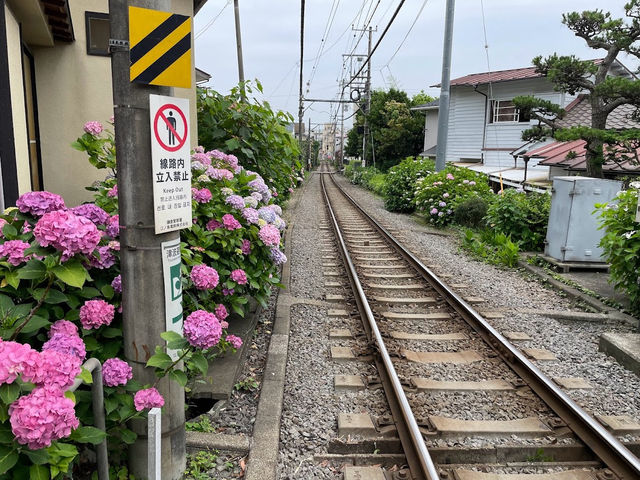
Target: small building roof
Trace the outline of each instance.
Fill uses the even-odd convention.
[[[525,156],[529,158],[542,158],[538,165],[563,167],[569,170],[580,171],[586,171],[586,140],[575,140],[568,142],[563,142],[557,141],[530,151]],[[629,158],[633,153],[629,154],[621,153],[615,156],[620,159],[615,161],[609,159],[603,166],[603,171],[615,173],[640,173],[640,164],[633,159]],[[640,157],[640,149],[635,151],[635,157]],[[605,150],[607,150],[607,145],[604,146]]]
[[[555,123],[561,128],[566,128],[578,126],[591,125],[591,118],[592,108],[587,95],[582,94],[575,98],[565,109],[567,115]],[[611,129],[640,128],[640,123],[633,120],[631,116],[637,108],[629,104],[625,104],[618,107],[607,116],[606,128]]]
[[[427,110],[434,110],[439,109],[439,98],[438,98],[434,100],[433,101],[415,106],[410,108],[410,110],[416,111]]]

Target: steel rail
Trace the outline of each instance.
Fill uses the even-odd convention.
[[[389,401],[400,439],[412,474],[415,478],[429,480],[439,480],[439,475],[427,449],[419,426],[414,416],[402,386],[372,312],[352,261],[342,234],[324,183],[324,172],[320,172],[321,185],[327,209],[331,218],[331,223],[339,245],[340,252],[345,264],[355,295],[364,323],[368,325],[371,336],[370,340],[374,342],[381,364],[378,369],[387,397]]]
[[[371,224],[413,267],[456,311],[503,359],[530,387],[603,462],[611,470],[623,480],[636,480],[640,478],[640,460],[598,422],[588,414],[567,395],[547,376],[492,326],[470,305],[443,282],[412,253],[403,246],[381,225],[370,215],[347,193],[337,183],[330,172],[331,179],[336,187],[349,201]]]

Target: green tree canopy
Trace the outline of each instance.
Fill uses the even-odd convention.
[[[362,107],[356,114],[353,128],[349,132],[344,154],[352,156],[360,156],[362,152],[362,144],[363,134],[358,127],[363,127],[366,115],[370,132],[367,136],[366,160],[368,165],[372,165],[375,153],[375,163],[378,168],[385,170],[394,165],[407,156],[414,156],[421,152],[423,144],[424,114],[419,111],[410,111],[411,107],[434,100],[422,91],[411,99],[405,92],[392,88],[387,91],[379,90],[372,91],[370,112],[365,112]]]
[[[632,0],[625,5],[626,19],[613,19],[610,13],[599,10],[565,13],[562,22],[578,37],[583,39],[592,49],[605,51],[604,58],[597,60],[581,60],[573,55],[561,56],[554,54],[545,58],[541,56],[535,57],[532,62],[536,68],[536,72],[541,73],[554,83],[557,90],[571,94],[586,93],[592,109],[591,125],[561,129],[556,122],[566,114],[563,109],[553,103],[529,96],[514,98],[514,104],[520,109],[528,112],[539,121],[538,125],[522,133],[524,140],[534,140],[552,136],[559,140],[571,140],[582,139],[586,141],[587,176],[602,177],[602,166],[605,162],[604,143],[614,146],[618,152],[631,152],[638,143],[637,130],[613,131],[606,129],[607,116],[620,105],[629,104],[636,106],[635,119],[640,118],[640,81],[634,78],[616,77],[609,75],[611,67],[620,53],[625,53],[640,59],[640,0]]]

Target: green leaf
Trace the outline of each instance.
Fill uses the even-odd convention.
[[[12,432],[11,427],[8,423],[3,423],[1,424],[0,425],[0,443],[11,443],[14,439],[15,437]]]
[[[183,338],[181,335],[176,332],[172,331],[165,331],[160,335],[166,342],[170,342],[178,340],[182,340]]]
[[[175,370],[175,369],[171,371],[170,370],[169,377],[175,381],[182,387],[186,386],[187,381],[187,377],[185,373],[181,370]]]
[[[106,437],[106,433],[100,429],[90,426],[85,426],[77,428],[73,431],[69,437],[72,440],[81,443],[85,443],[98,444],[102,442]]]
[[[36,259],[31,259],[21,268],[17,271],[19,279],[40,280],[44,279],[46,274],[46,268],[45,264],[41,261]]]
[[[29,469],[29,480],[50,480],[49,469],[41,465],[31,465]]]
[[[101,332],[103,336],[107,338],[114,338],[121,337],[123,333],[121,329],[120,328],[110,327],[106,327],[108,328],[104,328]]]
[[[58,290],[51,288],[47,294],[45,299],[45,303],[50,304],[57,304],[67,302],[68,298],[65,294]],[[46,289],[42,288],[34,290],[33,295],[35,299],[39,301]]]
[[[170,356],[165,353],[157,353],[150,357],[146,365],[148,367],[156,367],[162,369],[166,369],[174,363]]]
[[[79,293],[80,297],[92,299],[91,298],[99,297],[101,292],[96,288],[92,287],[84,287]]]
[[[132,444],[136,441],[137,437],[137,434],[129,429],[124,428],[120,430],[120,437],[124,443],[128,444]]]
[[[203,376],[207,376],[209,366],[207,361],[203,354],[199,350],[192,355],[190,360]]]
[[[3,236],[8,239],[10,239],[14,238],[18,235],[18,231],[13,225],[6,223],[2,229]]]
[[[51,322],[44,318],[37,315],[34,315],[21,331],[21,333],[30,333],[38,330],[51,324]]]
[[[5,405],[9,405],[17,399],[20,393],[20,385],[14,382],[10,384],[5,384],[0,387],[0,398]]]
[[[86,336],[83,338],[84,344],[85,342],[85,347],[88,352],[97,350],[100,348],[100,344],[95,337],[91,336]]]
[[[31,450],[27,449],[23,449],[21,452],[29,458],[31,462],[37,465],[43,465],[49,461],[49,455],[47,449]]]
[[[101,290],[102,293],[105,298],[109,299],[109,300],[113,298],[115,292],[112,286],[107,284],[102,287]]]
[[[72,259],[64,263],[56,266],[52,270],[58,279],[71,286],[78,288],[82,288],[87,277],[87,271],[78,259]]]
[[[167,344],[167,348],[173,350],[180,350],[186,348],[189,344],[189,342],[184,338],[179,338],[181,339],[174,340],[170,342]]]
[[[4,279],[6,280],[7,284],[11,286],[16,289],[20,286],[19,285],[20,280],[17,271],[7,271],[4,275]]]
[[[17,463],[19,455],[18,455],[17,451],[12,448],[4,446],[0,446],[0,474],[4,474],[9,470]]]
[[[81,378],[84,383],[87,384],[92,384],[93,382],[92,374],[86,368],[82,367],[81,368],[81,372],[77,377]]]

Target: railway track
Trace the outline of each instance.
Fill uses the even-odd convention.
[[[330,227],[353,293],[354,309],[361,319],[366,338],[351,328],[334,329],[331,334],[338,344],[330,350],[335,361],[374,361],[379,376],[367,378],[367,388],[382,386],[389,404],[389,413],[372,418],[367,413],[338,415],[339,434],[361,439],[362,453],[373,445],[387,470],[369,467],[352,467],[345,472],[345,478],[394,478],[480,480],[517,479],[546,480],[587,480],[640,479],[640,460],[598,421],[587,414],[553,381],[542,373],[529,358],[543,361],[552,353],[518,348],[512,343],[528,338],[524,332],[512,332],[502,335],[466,301],[397,241],[393,235],[367,214],[340,188],[324,164],[321,168],[321,186]],[[398,454],[393,446],[395,437],[400,440],[407,470],[392,465]],[[345,376],[339,380],[347,387],[359,388],[359,376]],[[615,429],[616,417],[603,420]],[[327,268],[338,268],[338,264],[326,263]],[[465,286],[456,284],[458,292]]]

